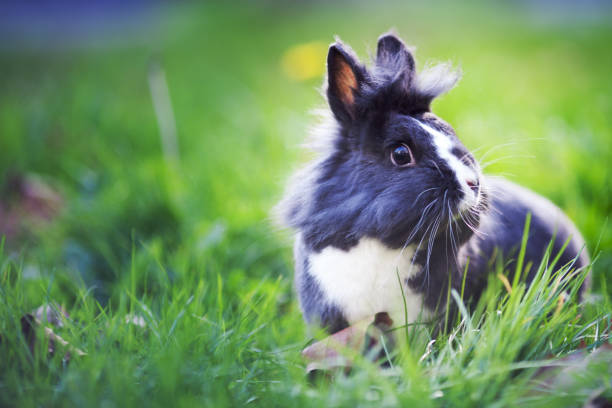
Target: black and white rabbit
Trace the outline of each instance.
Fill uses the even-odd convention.
[[[575,268],[584,268],[589,262],[581,235],[563,213],[545,198],[505,180],[482,176],[478,163],[457,137],[452,127],[429,111],[431,100],[453,87],[459,76],[443,64],[417,74],[413,56],[401,40],[391,33],[379,37],[375,61],[370,69],[362,65],[351,49],[338,41],[330,46],[327,58],[327,99],[333,115],[318,136],[319,157],[292,178],[284,198],[277,207],[283,223],[295,230],[295,284],[306,321],[323,325],[332,333],[379,312],[387,312],[397,325],[433,316],[434,310],[444,304],[450,279],[452,287],[461,287],[466,260],[470,259],[465,286],[467,297],[477,298],[485,286],[492,257],[502,254],[509,263],[520,246],[526,215],[532,214],[525,261],[539,264],[550,241],[554,238],[553,252],[557,253],[567,239],[572,238],[559,261],[561,265],[575,260]],[[408,322],[404,322],[405,303]]]

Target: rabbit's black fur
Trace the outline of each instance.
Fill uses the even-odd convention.
[[[449,279],[453,287],[460,288],[466,260],[470,258],[465,297],[476,299],[484,287],[493,257],[502,254],[510,264],[520,245],[526,214],[533,214],[525,261],[538,265],[550,241],[554,238],[554,254],[570,236],[571,241],[558,262],[562,265],[576,259],[575,268],[585,267],[589,261],[581,236],[560,210],[547,200],[507,181],[483,176],[475,159],[459,140],[450,126],[430,112],[430,101],[455,85],[458,75],[445,66],[430,68],[427,72],[416,73],[413,55],[394,34],[380,37],[373,67],[369,69],[362,65],[350,48],[338,41],[330,47],[327,62],[327,99],[333,115],[323,135],[326,139],[320,147],[320,157],[292,179],[285,197],[278,208],[284,223],[296,230],[295,256],[296,268],[296,287],[306,320],[324,325],[332,332],[379,312],[395,313],[396,324],[402,324],[404,299],[408,309],[408,320],[414,320],[444,306]],[[412,157],[408,164],[399,168],[391,158],[406,160],[408,149]],[[404,286],[399,288],[398,277]]]

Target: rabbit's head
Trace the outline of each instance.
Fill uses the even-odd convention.
[[[417,74],[413,55],[401,40],[391,33],[379,38],[374,65],[368,69],[358,59],[350,48],[338,41],[330,46],[327,61],[326,94],[333,118],[333,127],[327,129],[327,147],[320,158],[293,178],[287,196],[280,206],[285,223],[299,231],[305,244],[313,250],[319,250],[329,245],[345,249],[352,247],[363,237],[377,238],[389,247],[398,248],[451,230],[454,240],[465,241],[477,225],[484,201],[479,168],[471,153],[463,145],[450,125],[430,112],[430,103],[435,97],[451,88],[459,78],[457,73],[442,64]]]

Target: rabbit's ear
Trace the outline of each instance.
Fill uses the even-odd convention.
[[[360,89],[365,79],[366,73],[365,69],[360,63],[350,48],[337,41],[330,46],[327,59],[328,81],[327,96],[330,107],[336,118],[342,123],[347,123],[355,119],[355,97],[358,96]]]
[[[376,65],[380,68],[391,73],[403,82],[403,86],[408,90],[415,74],[415,62],[412,54],[401,40],[393,33],[382,34],[378,41],[376,61]]]

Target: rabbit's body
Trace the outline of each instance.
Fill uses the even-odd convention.
[[[556,254],[568,238],[573,237],[559,260],[559,265],[567,264],[580,254],[575,264],[576,268],[587,266],[589,261],[580,235],[561,211],[549,201],[538,195],[503,179],[485,177],[486,187],[493,196],[490,200],[489,209],[481,217],[478,235],[474,233],[467,242],[457,249],[458,255],[443,254],[446,243],[437,238],[433,240],[429,268],[429,278],[425,273],[428,246],[423,242],[417,255],[417,243],[401,248],[391,248],[375,238],[363,237],[353,246],[343,249],[330,245],[318,251],[310,250],[298,234],[295,244],[296,273],[295,282],[303,312],[307,321],[317,322],[327,327],[333,332],[383,311],[387,312],[396,324],[412,323],[419,320],[424,321],[431,317],[442,293],[446,294],[449,271],[451,275],[451,285],[460,292],[466,260],[469,256],[469,272],[466,278],[465,297],[476,297],[484,288],[496,251],[511,263],[506,268],[513,271],[513,257],[518,251],[522,237],[525,219],[528,212],[533,214],[524,264],[532,263],[535,270],[552,238],[556,234],[552,253]]]
[[[396,36],[387,35],[380,38],[374,69],[366,70],[347,47],[338,43],[331,46],[328,58],[328,100],[334,117],[331,126],[326,128],[321,157],[295,177],[279,209],[285,223],[297,230],[294,250],[296,265],[295,284],[306,321],[320,323],[332,332],[380,312],[388,312],[396,324],[430,318],[446,301],[449,283],[460,291],[466,262],[469,257],[469,267],[465,282],[465,296],[476,299],[484,288],[492,262],[498,257],[510,264],[520,246],[526,215],[533,214],[525,260],[538,266],[550,241],[554,238],[553,253],[559,252],[567,238],[572,239],[559,260],[561,265],[576,259],[575,268],[587,266],[588,259],[582,238],[568,219],[548,200],[502,179],[484,177],[473,157],[461,143],[450,126],[429,111],[431,99],[452,86],[456,79],[448,70],[435,69],[425,74],[415,74],[413,56]]]

